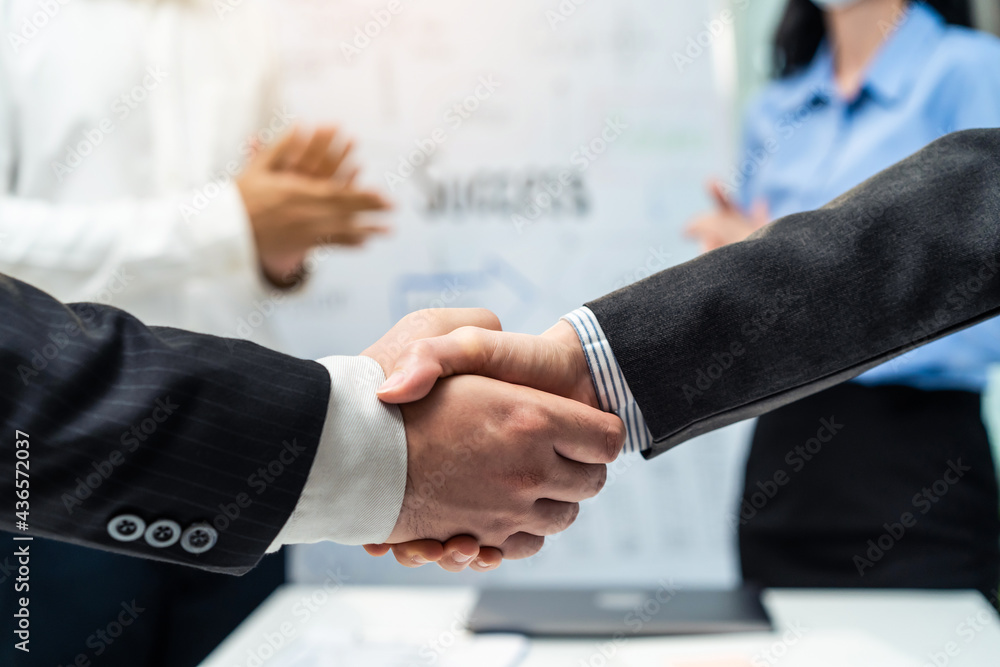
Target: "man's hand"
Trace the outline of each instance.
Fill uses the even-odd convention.
[[[389,543],[399,543],[421,538],[444,540],[456,535],[470,535],[483,544],[498,546],[509,557],[514,558],[536,552],[542,537],[563,531],[576,519],[580,501],[597,495],[606,481],[606,464],[615,461],[624,443],[624,430],[619,419],[579,403],[532,389],[477,376],[465,375],[440,381],[426,399],[401,407],[406,427],[409,456],[407,492],[401,515]]]
[[[397,357],[386,382],[379,390],[379,398],[388,403],[404,403],[417,400],[427,395],[438,379],[460,374],[474,374],[533,388],[577,401],[593,408],[599,407],[595,389],[579,338],[571,325],[563,319],[540,336],[510,333],[472,326],[462,327],[446,335],[411,342]]]
[[[483,571],[499,565],[500,557],[521,558],[538,552],[545,536],[565,529],[576,517],[579,501],[597,494],[606,479],[606,465],[616,458],[624,442],[624,426],[618,418],[595,409],[597,401],[576,332],[564,322],[540,337],[503,334],[483,311],[441,311],[415,312],[366,353],[380,362],[388,375],[398,374],[379,395],[388,402],[402,403],[410,455],[406,499],[391,542],[407,542],[393,547],[397,559],[409,567],[436,560],[446,569],[457,571],[469,565]],[[464,327],[437,339],[422,339],[474,313],[487,327]],[[388,552],[389,545],[369,545],[366,549],[375,556]],[[472,372],[493,378],[467,376],[436,382],[441,377]],[[500,550],[479,548],[480,544],[499,546]]]
[[[294,129],[273,145],[256,152],[236,182],[251,223],[263,272],[270,281],[279,286],[293,285],[298,281],[306,255],[313,247],[329,244],[352,246],[362,245],[371,235],[387,233],[385,226],[363,224],[359,218],[361,213],[389,209],[389,203],[377,192],[358,189],[353,185],[356,171],[346,164],[352,147],[350,143],[339,149],[332,148],[337,131],[330,128],[319,128],[310,136],[302,136]]]
[[[578,336],[570,324],[562,320],[540,337],[499,332],[499,327],[464,327],[444,336],[414,341],[395,353],[392,365],[383,364],[389,378],[378,395],[384,402],[399,403],[421,399],[434,387],[438,379],[452,375],[471,373],[539,389],[565,397],[591,407],[597,407],[597,397]],[[479,543],[467,536],[460,536],[443,543],[433,540],[420,540],[391,546],[397,561],[412,568],[434,561],[448,571],[459,571],[468,566],[480,571],[495,569],[505,557],[531,555],[505,549],[502,557],[497,549],[479,548]],[[374,555],[382,555],[390,549],[390,545],[369,545],[366,549]]]

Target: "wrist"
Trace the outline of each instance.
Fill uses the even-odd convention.
[[[272,286],[282,290],[291,290],[301,285],[306,280],[307,272],[304,267],[304,262],[289,262],[284,265],[280,263],[273,263],[266,261],[258,255],[261,274]]]
[[[564,351],[572,369],[574,379],[572,393],[569,397],[595,408],[601,408],[581,340],[573,326],[563,318],[541,336],[558,344]]]

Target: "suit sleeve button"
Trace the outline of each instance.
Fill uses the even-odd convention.
[[[115,517],[107,524],[107,530],[110,536],[114,539],[121,542],[131,542],[140,539],[143,535],[146,529],[146,525],[143,519],[133,514],[123,514]]]
[[[181,538],[181,545],[183,549],[193,554],[200,554],[206,552],[215,546],[218,540],[218,533],[212,526],[207,523],[197,523],[190,526],[185,530]]]
[[[147,543],[155,548],[165,548],[177,543],[181,535],[181,527],[177,522],[170,520],[163,519],[155,522],[149,525],[145,532],[145,538]]]

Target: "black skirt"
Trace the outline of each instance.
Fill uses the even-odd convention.
[[[745,487],[739,512],[739,533],[742,568],[745,581],[771,587],[821,587],[951,589],[979,589],[995,603],[1000,579],[1000,513],[997,474],[981,413],[981,395],[957,391],[925,391],[899,386],[869,387],[849,382],[772,412],[759,420],[746,467]]]

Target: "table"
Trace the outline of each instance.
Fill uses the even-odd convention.
[[[421,646],[429,664],[434,664],[432,657],[466,635],[463,627],[477,597],[474,588],[390,588],[341,586],[334,575],[323,586],[286,586],[278,590],[205,661],[201,667],[266,667],[303,637],[318,630],[349,633],[369,641],[403,641]],[[763,600],[775,623],[775,634],[763,637],[779,646],[783,638],[806,630],[810,632],[862,631],[923,667],[990,667],[1000,664],[1000,619],[982,596],[974,592],[811,590],[768,590]],[[616,658],[601,659],[600,640],[580,641],[531,641],[520,667],[579,667],[583,665],[617,665]],[[673,647],[691,646],[693,642],[715,641],[716,645],[746,641],[752,636],[743,635],[727,639],[687,639],[671,638],[635,639],[629,641],[655,646],[661,655]]]

